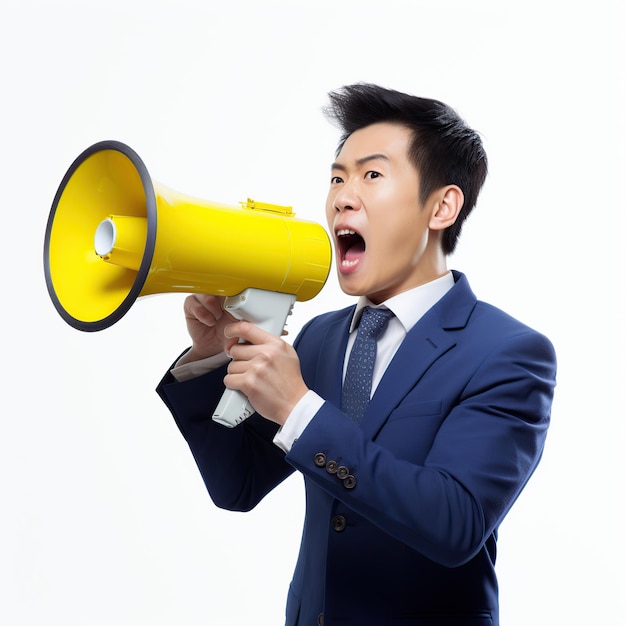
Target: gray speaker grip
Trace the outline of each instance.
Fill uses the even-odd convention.
[[[226,297],[223,308],[238,319],[245,320],[250,322],[277,336],[281,335],[296,298],[295,295],[269,291],[253,288],[249,288],[237,295]],[[213,420],[227,427],[235,427],[253,414],[254,409],[245,395],[237,390],[226,389],[212,417]]]
[[[220,401],[214,412],[212,419],[217,422],[223,425],[231,428],[239,424],[255,412],[247,397],[240,391],[227,388],[224,392]]]

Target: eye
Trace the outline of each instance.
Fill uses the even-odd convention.
[[[331,184],[339,184],[343,182],[343,180],[341,177],[337,176],[333,176],[331,179]]]
[[[374,171],[368,171],[365,176],[365,178],[370,179],[375,179],[381,176],[382,175],[378,172]]]

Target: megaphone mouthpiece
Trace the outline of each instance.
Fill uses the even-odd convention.
[[[102,258],[106,257],[112,252],[116,239],[116,229],[115,224],[112,219],[107,218],[98,225],[94,238],[94,247],[96,254]]]
[[[143,257],[148,225],[146,218],[140,217],[114,215],[102,221],[96,229],[94,240],[94,251],[104,261],[135,271],[139,271]]]

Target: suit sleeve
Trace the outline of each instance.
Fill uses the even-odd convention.
[[[549,340],[530,330],[508,338],[492,349],[466,380],[455,389],[454,397],[444,400],[441,422],[424,461],[420,463],[396,457],[392,446],[379,444],[364,437],[361,428],[353,423],[327,401],[307,427],[286,457],[287,461],[331,495],[387,533],[433,560],[448,567],[459,566],[471,559],[497,527],[526,483],[540,459],[548,425],[555,377],[555,356]],[[402,437],[415,437],[419,430],[419,417],[404,416]],[[344,468],[342,475],[328,469],[328,461],[335,461]],[[351,479],[341,480],[347,471]]]
[[[284,454],[272,441],[278,426],[255,414],[235,428],[229,428],[213,421],[212,416],[224,390],[223,379],[226,368],[221,368],[185,382],[177,382],[169,372],[157,386],[157,392],[168,407],[189,446],[211,498],[218,507],[230,510],[249,511],[272,489],[295,470],[284,460]]]

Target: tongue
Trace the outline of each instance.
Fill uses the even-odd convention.
[[[345,251],[344,259],[348,261],[353,261],[358,259],[362,257],[365,251],[365,245],[363,239],[357,241]]]

